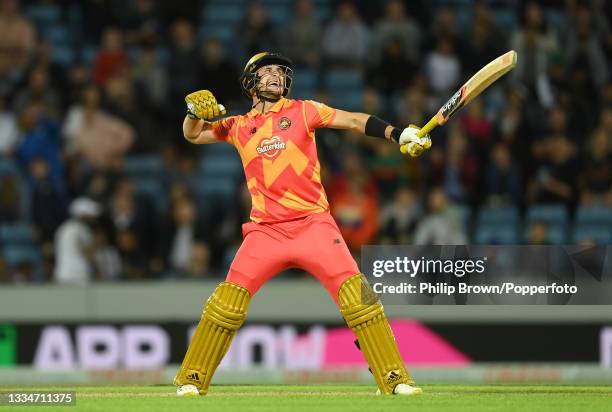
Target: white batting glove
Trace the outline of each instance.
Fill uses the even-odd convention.
[[[420,129],[414,125],[410,125],[409,127],[404,129],[401,134],[398,143],[402,146],[406,145],[406,152],[412,157],[417,157],[421,155],[424,151],[429,149],[432,143],[429,134],[428,134],[423,137],[419,137],[417,133]]]

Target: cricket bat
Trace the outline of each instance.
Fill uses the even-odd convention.
[[[426,125],[417,132],[418,137],[423,137],[437,126],[446,124],[448,120],[462,108],[498,79],[516,66],[517,60],[517,54],[513,49],[495,59],[482,68],[463,85],[438,111],[429,121]],[[407,145],[402,145],[400,149],[403,154],[407,153]]]

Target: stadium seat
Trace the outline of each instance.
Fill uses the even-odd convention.
[[[293,76],[293,80],[292,87],[296,89],[316,89],[318,84],[318,80],[317,71],[310,69],[299,69]]]
[[[164,166],[162,158],[156,155],[139,155],[137,156],[129,156],[125,159],[124,166],[124,171],[129,175],[135,177],[156,177],[161,176],[164,172]]]
[[[13,224],[5,224],[0,226],[0,242],[4,245],[31,245],[35,243],[35,233],[33,227],[26,223],[17,223]]]
[[[598,225],[596,224],[612,225],[612,209],[603,207],[580,207],[576,213],[576,224],[582,225],[583,224],[587,224]]]
[[[25,16],[31,19],[38,25],[45,25],[55,23],[59,23],[61,16],[61,11],[60,7],[56,5],[51,3],[52,4],[37,4],[26,7],[24,11]]]
[[[235,28],[230,25],[214,23],[206,23],[199,31],[197,36],[201,39],[212,39],[210,38],[218,39],[228,44],[235,40]]]
[[[218,208],[225,208],[230,206],[239,192],[239,186],[234,179],[227,177],[205,177],[199,176],[191,182],[191,187],[192,191],[195,195],[198,206],[201,210],[207,211]]]
[[[575,227],[573,234],[572,239],[575,244],[579,244],[588,241],[592,241],[596,244],[601,245],[608,245],[612,243],[612,227],[609,225],[603,225],[583,224]]]
[[[27,246],[14,245],[10,246],[6,246],[4,249],[3,254],[7,264],[10,267],[15,267],[21,264],[25,263],[29,263],[33,265],[38,265],[41,261],[41,255],[40,251],[37,247],[33,246]]]
[[[16,174],[20,174],[20,172],[19,168],[17,164],[13,159],[1,158],[0,159],[0,176],[3,175]]]
[[[497,223],[499,224],[483,223],[479,223],[474,236],[476,244],[500,244],[504,245],[509,244],[515,244],[519,243],[519,238],[517,226],[513,224]]]
[[[362,94],[361,90],[356,91],[352,90],[343,92],[330,93],[330,104],[334,107],[344,110],[353,111],[358,111],[362,109]]]
[[[568,213],[566,207],[561,204],[537,204],[529,207],[527,211],[527,222],[541,221],[547,223],[564,224],[568,222]]]
[[[61,25],[57,25],[53,24],[41,29],[41,34],[43,38],[50,40],[52,44],[57,45],[65,45],[71,42],[69,30],[65,27]]]
[[[237,178],[242,175],[242,165],[237,156],[205,156],[200,162],[200,167],[199,167],[201,176],[206,177],[222,177],[224,176],[232,178]]]
[[[496,25],[501,28],[508,27],[515,27],[517,19],[517,14],[515,10],[509,9],[491,9],[491,15]]]
[[[470,227],[472,222],[472,211],[469,205],[465,204],[455,204],[454,206],[462,221],[466,229]]]
[[[363,77],[360,71],[356,70],[331,70],[326,75],[324,79],[325,87],[332,93],[335,91],[339,91],[343,92],[349,89],[356,89],[361,90],[363,87]]]
[[[203,18],[205,23],[214,24],[219,24],[221,23],[229,25],[236,26],[244,19],[245,14],[245,10],[242,4],[224,3],[215,3],[207,5],[203,12]]]
[[[167,210],[169,202],[169,198],[165,189],[159,179],[148,177],[134,178],[134,184],[137,196],[142,198],[151,203],[154,207],[157,213],[160,214]]]
[[[70,47],[63,45],[54,45],[52,52],[52,61],[63,66],[69,66],[73,64],[75,60],[75,55],[74,50]]]
[[[510,224],[515,225],[519,223],[519,213],[516,207],[510,206],[497,207],[485,206],[478,209],[477,220],[479,224]]]
[[[266,7],[266,14],[269,21],[273,24],[279,26],[284,26],[290,21],[291,17],[291,10],[289,7],[277,6],[272,7]]]

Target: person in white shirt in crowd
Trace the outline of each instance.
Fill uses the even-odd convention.
[[[56,263],[54,274],[54,280],[59,283],[85,284],[91,281],[95,276],[94,253],[94,235],[91,227],[95,222],[102,212],[102,208],[97,202],[85,197],[81,197],[74,200],[70,206],[70,218],[59,227],[55,235]]]

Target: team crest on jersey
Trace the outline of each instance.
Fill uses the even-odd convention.
[[[279,121],[278,124],[279,128],[283,130],[284,130],[288,129],[291,125],[291,121],[290,119],[286,117],[282,117]]]
[[[266,138],[261,140],[257,148],[257,153],[266,157],[270,159],[275,158],[280,152],[282,150],[286,149],[286,143],[281,140],[279,136],[273,136],[270,138]]]

